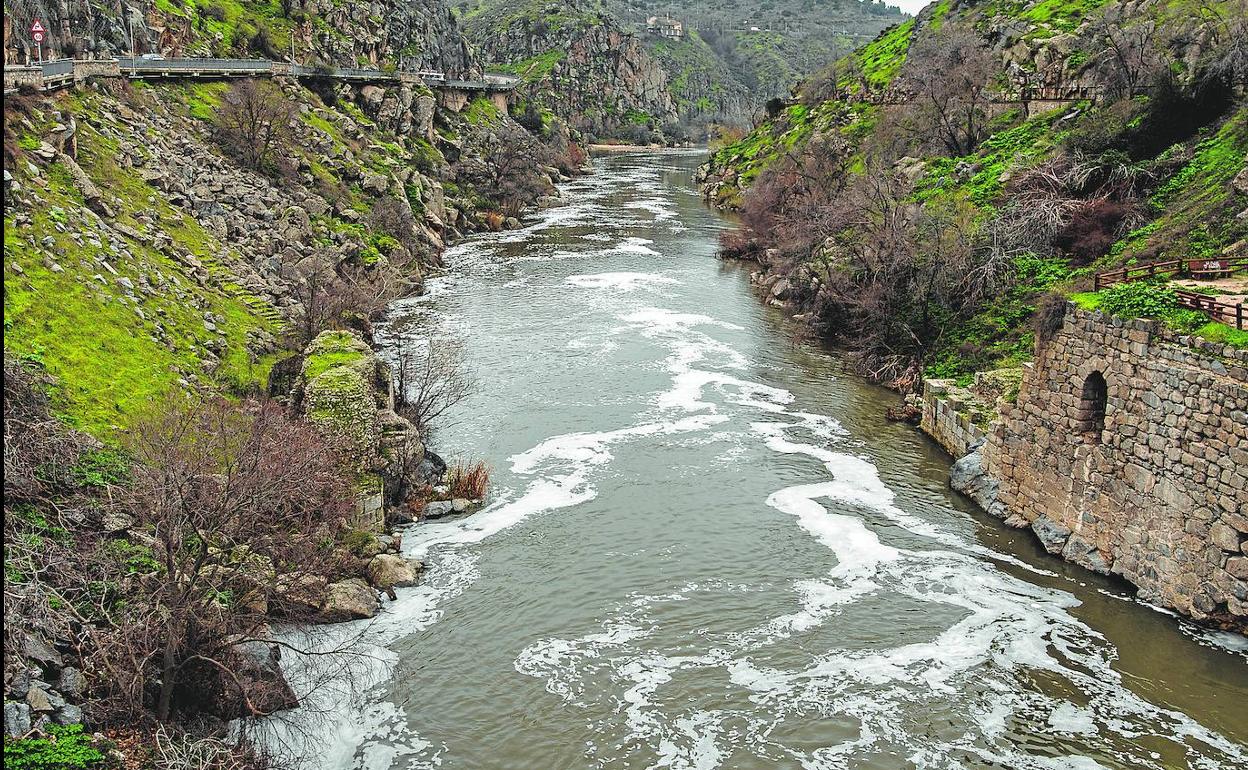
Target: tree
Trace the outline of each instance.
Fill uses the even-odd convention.
[[[1154,19],[1143,19],[1127,25],[1117,14],[1108,12],[1093,22],[1085,39],[1089,42],[1088,53],[1092,62],[1092,72],[1105,94],[1109,99],[1130,98],[1141,92],[1146,84],[1166,72],[1162,55],[1157,45],[1158,29]]]
[[[113,610],[116,631],[106,637],[99,659],[116,694],[138,711],[149,702],[158,721],[170,721],[176,712],[200,712],[218,691],[240,703],[238,712],[217,713],[223,718],[263,716],[296,701],[283,679],[267,677],[242,651],[249,644],[269,644],[263,631],[272,614],[296,621],[314,616],[320,605],[303,587],[338,571],[340,555],[333,549],[353,509],[354,494],[343,460],[310,423],[287,415],[273,402],[249,402],[239,408],[220,398],[183,404],[171,403],[135,428],[127,445],[135,461],[133,481],[121,491],[119,505],[133,520],[132,530],[150,533],[153,567],[124,604]]]
[[[986,44],[973,31],[949,25],[932,35],[923,37],[914,43],[908,56],[902,78],[902,88],[912,94],[909,127],[912,134],[920,138],[935,137],[951,157],[968,156],[986,135],[993,97],[999,89],[1002,73],[998,60]]]
[[[469,396],[474,388],[473,380],[464,363],[464,351],[461,343],[448,339],[430,339],[419,346],[408,338],[399,335],[395,371],[396,412],[411,422],[423,436],[427,434],[438,418]]]
[[[517,216],[526,205],[551,190],[550,180],[542,172],[543,168],[551,165],[553,159],[547,150],[522,129],[494,132],[487,138],[477,163],[461,163],[460,172],[467,176],[483,195],[498,205],[504,216]]]
[[[288,147],[291,140],[290,124],[294,114],[292,106],[278,87],[271,82],[248,79],[237,83],[227,92],[216,118],[216,128],[222,145],[241,163],[251,169],[263,171],[272,169],[275,160]]]

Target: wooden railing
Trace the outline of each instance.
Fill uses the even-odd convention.
[[[1116,284],[1160,277],[1182,276],[1195,277],[1217,274],[1228,274],[1235,271],[1248,269],[1248,255],[1204,260],[1167,260],[1095,273],[1094,290],[1099,290]],[[1206,313],[1213,319],[1232,325],[1241,330],[1245,328],[1245,314],[1242,302],[1233,304],[1219,301],[1216,297],[1177,288],[1175,294],[1179,305]]]
[[[1234,304],[1218,301],[1216,297],[1184,290],[1176,290],[1175,294],[1179,304],[1185,307],[1203,312],[1209,315],[1211,319],[1232,325],[1241,330],[1245,328],[1245,314],[1242,302]]]

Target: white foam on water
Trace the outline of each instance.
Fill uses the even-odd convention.
[[[671,199],[657,197],[643,200],[631,201],[625,204],[625,208],[644,211],[652,215],[655,221],[665,221],[674,218],[676,214]]]
[[[1049,726],[1059,732],[1090,735],[1097,733],[1097,727],[1091,712],[1068,703],[1059,703],[1049,716],[1048,721]]]
[[[629,292],[643,288],[650,288],[663,285],[676,285],[681,283],[674,278],[662,274],[623,271],[592,274],[574,275],[567,277],[566,282],[574,286],[591,289],[610,289],[622,292]]]

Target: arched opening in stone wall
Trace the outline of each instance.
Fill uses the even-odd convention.
[[[1086,378],[1083,384],[1077,420],[1077,429],[1093,441],[1099,443],[1104,429],[1107,405],[1107,383],[1101,371],[1093,371]]]

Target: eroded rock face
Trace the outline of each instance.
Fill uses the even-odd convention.
[[[350,331],[327,331],[322,333],[303,351],[301,368],[291,398],[328,438],[346,449],[347,455],[355,461],[361,475],[356,526],[367,531],[380,532],[385,524],[386,505],[397,506],[405,500],[411,475],[424,461],[424,447],[418,431],[413,424],[393,411],[394,401],[389,367],[379,359],[360,335]]]
[[[378,409],[389,405],[389,375],[368,344],[356,333],[349,331],[325,331],[316,337],[304,351],[302,370],[298,388],[301,393],[300,401],[307,416],[325,433],[347,449],[349,456],[360,459],[367,468],[376,454],[380,432]]]
[[[282,7],[293,28],[295,53],[299,62],[353,66],[401,61],[410,69],[442,71],[453,77],[476,76],[480,69],[445,0],[427,0],[417,3],[398,2],[342,3],[329,0],[296,0]],[[272,51],[249,51],[195,23],[196,13],[177,5],[164,6],[148,0],[141,0],[121,6],[74,0],[42,6],[41,17],[51,32],[42,52],[45,59],[72,56],[80,52],[102,57],[129,54],[132,39],[137,53],[157,52],[172,56],[227,56],[246,57],[268,53],[275,58],[289,56],[291,40],[287,38],[271,43]],[[33,56],[28,35],[5,35],[5,62],[17,62]],[[245,7],[238,24],[264,25],[267,21]]]
[[[516,64],[524,81],[517,94],[523,101],[535,101],[553,111],[574,128],[598,136],[611,136],[648,115],[660,123],[677,120],[680,112],[669,88],[669,76],[658,60],[650,55],[637,37],[622,30],[611,17],[593,15],[573,3],[567,8],[569,14],[579,14],[575,20],[555,26],[526,16],[507,14],[506,9],[479,14],[469,21],[469,32],[485,54],[494,61]]]

